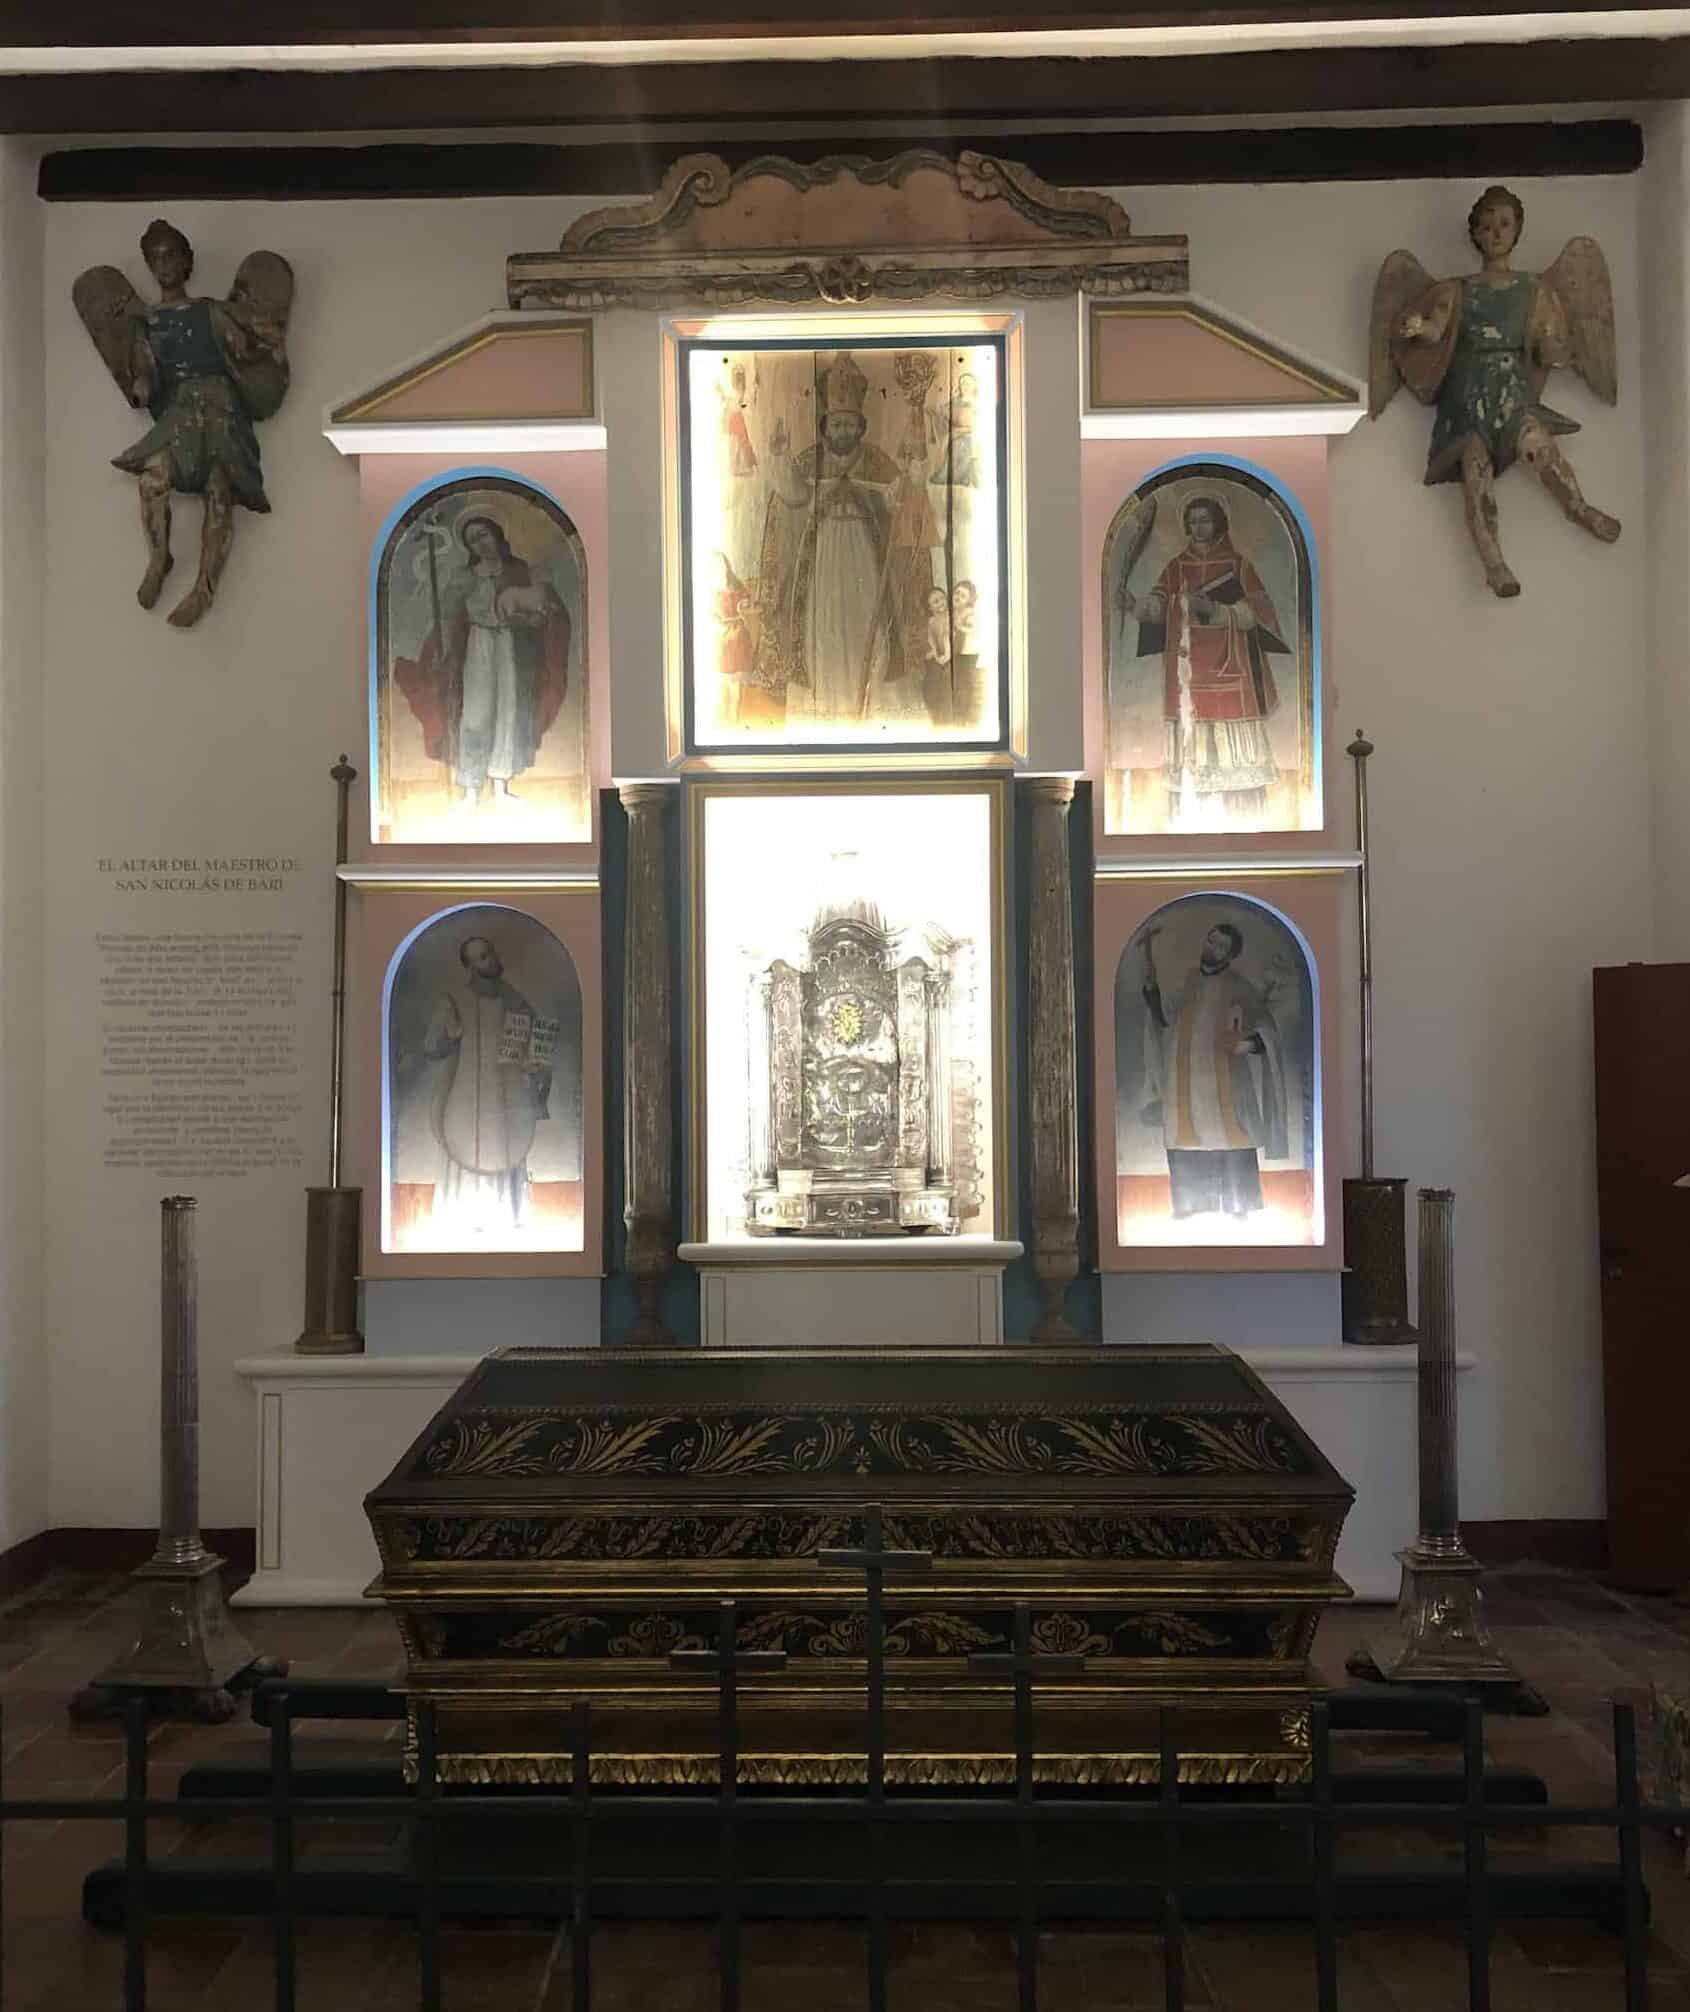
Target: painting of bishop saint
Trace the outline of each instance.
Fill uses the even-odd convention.
[[[1106,749],[1105,828],[1109,833],[1236,833],[1318,829],[1322,821],[1316,774],[1314,633],[1310,563],[1301,528],[1286,502],[1264,481],[1225,464],[1183,464],[1142,484],[1118,510],[1105,542],[1103,590]]]
[[[431,489],[402,514],[379,557],[376,585],[373,776],[374,838],[380,843],[571,843],[591,840],[586,711],[586,566],[581,540],[567,516],[550,499],[515,479],[478,476]]]
[[[693,743],[700,747],[994,743],[1001,738],[999,630],[1004,558],[999,349],[989,343],[853,349],[725,349],[700,343],[687,350],[686,584]]]
[[[1316,1024],[1311,966],[1299,937],[1275,911],[1245,897],[1206,893],[1182,897],[1153,912],[1121,953],[1115,984],[1117,1241],[1122,1245],[1294,1246],[1321,1242]]]
[[[563,1251],[584,1249],[582,1170],[582,996],[568,951],[543,925],[523,912],[491,904],[475,904],[446,911],[419,930],[397,955],[389,983],[386,1021],[387,1143],[382,1248],[399,1252]]]

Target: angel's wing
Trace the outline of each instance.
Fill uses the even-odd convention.
[[[262,347],[260,355],[229,359],[229,366],[249,412],[254,419],[268,419],[280,407],[291,379],[284,340],[294,292],[294,272],[286,259],[272,251],[258,250],[245,257],[239,268],[226,306]]]
[[[1375,282],[1371,308],[1369,362],[1369,417],[1377,420],[1403,381],[1393,353],[1392,340],[1397,320],[1409,303],[1422,296],[1436,283],[1411,252],[1398,248],[1384,259]]]
[[[135,322],[145,311],[143,303],[123,273],[116,267],[105,265],[88,268],[76,278],[72,287],[73,303],[98,352],[126,399],[135,402],[137,386],[133,336]]]
[[[1540,283],[1554,294],[1566,318],[1572,365],[1594,393],[1606,403],[1617,403],[1617,366],[1614,301],[1610,275],[1603,252],[1594,238],[1582,236],[1571,239],[1553,265],[1540,275]]]

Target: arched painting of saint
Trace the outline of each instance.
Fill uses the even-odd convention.
[[[1301,527],[1287,503],[1267,482],[1229,465],[1192,463],[1165,470],[1137,488],[1116,513],[1105,542],[1103,574],[1106,757],[1105,829],[1117,834],[1274,832],[1319,829],[1322,822],[1317,763],[1315,634],[1311,565]]]
[[[1322,1242],[1318,1071],[1314,976],[1299,934],[1274,910],[1242,896],[1204,892],[1178,898],[1153,912],[1122,951],[1115,979],[1117,1240],[1121,1245],[1296,1246]]]
[[[379,555],[375,592],[373,835],[381,843],[571,843],[591,839],[586,722],[586,566],[581,540],[569,519],[553,501],[516,479],[480,476],[432,488],[404,511]]]
[[[691,742],[697,748],[998,744],[1003,736],[1003,597],[1006,572],[1001,343],[995,338],[975,342],[744,347],[698,342],[683,346],[685,596]]]
[[[584,1249],[582,1166],[582,994],[569,952],[541,923],[519,910],[487,903],[448,910],[422,926],[396,954],[389,974],[384,1029],[387,1106],[382,1249],[401,1252],[563,1251]]]

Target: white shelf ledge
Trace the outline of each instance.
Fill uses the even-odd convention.
[[[905,1236],[840,1238],[797,1236],[681,1243],[678,1258],[699,1267],[736,1268],[837,1266],[846,1269],[895,1265],[921,1269],[956,1266],[1004,1266],[1024,1255],[1021,1242],[973,1236]]]

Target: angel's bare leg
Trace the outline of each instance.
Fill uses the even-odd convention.
[[[142,609],[151,609],[158,600],[164,580],[174,563],[170,548],[171,512],[171,483],[168,460],[158,459],[146,464],[139,477],[140,503],[144,534],[150,552],[147,567],[137,591],[137,599]]]
[[[1467,522],[1470,534],[1481,558],[1489,587],[1500,599],[1519,595],[1520,585],[1503,558],[1498,539],[1498,515],[1494,497],[1494,466],[1488,450],[1477,438],[1469,437],[1462,448],[1461,471]]]
[[[210,607],[232,543],[234,503],[229,477],[221,467],[214,467],[207,480],[200,566],[194,586],[167,618],[177,627],[193,626]]]
[[[1622,529],[1619,520],[1587,503],[1571,465],[1552,434],[1534,417],[1522,426],[1519,447],[1521,461],[1534,473],[1570,520],[1604,542],[1616,542]]]

